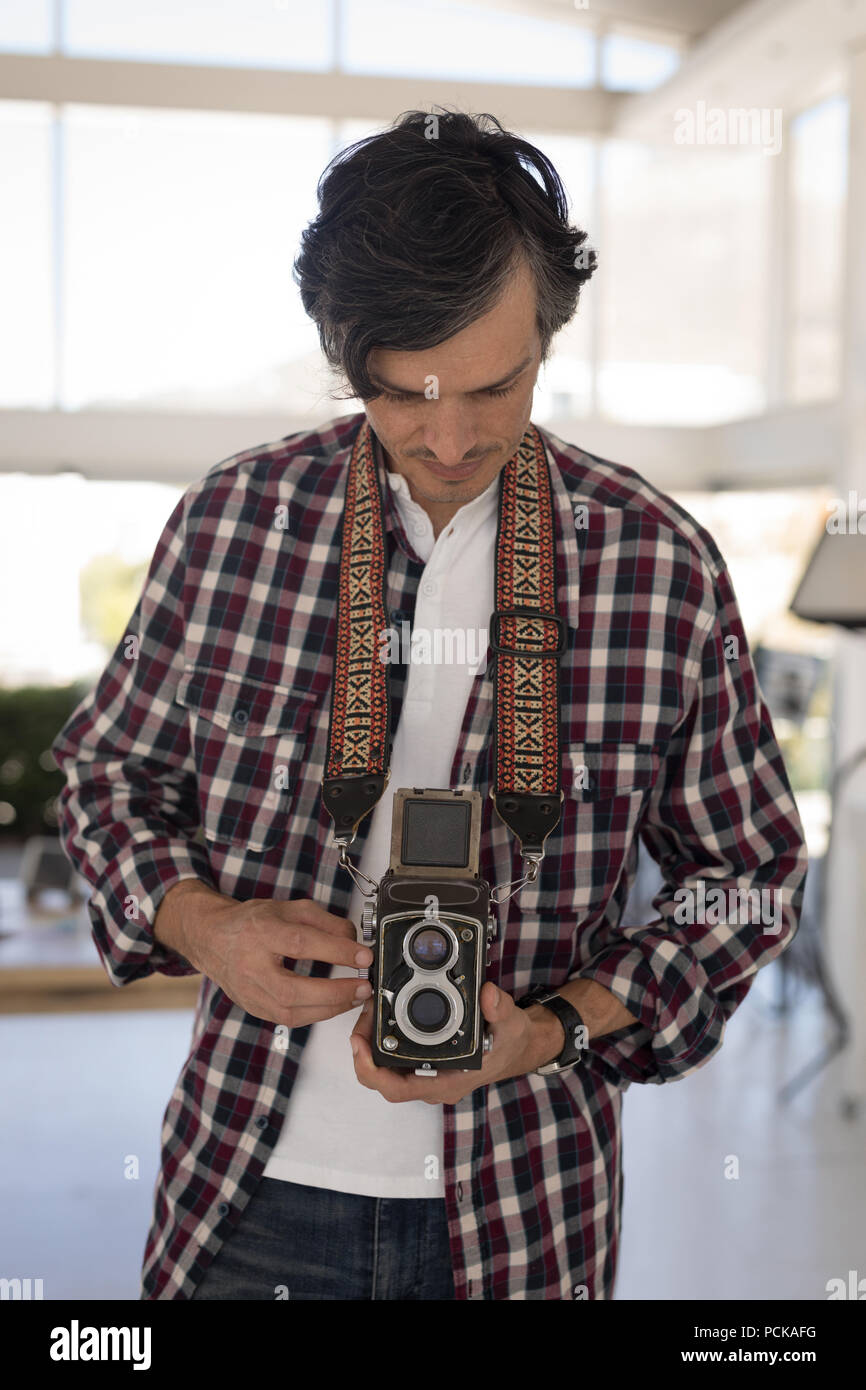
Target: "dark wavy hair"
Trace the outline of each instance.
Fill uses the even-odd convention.
[[[580,289],[596,268],[596,252],[584,244],[588,233],[569,225],[566,192],[552,163],[540,150],[508,131],[489,113],[476,116],[439,107],[441,114],[416,110],[403,113],[390,128],[343,148],[329,163],[316,186],[320,212],[304,231],[293,271],[305,311],[317,325],[322,350],[331,367],[347,380],[349,396],[365,401],[381,395],[367,373],[366,360],[373,347],[410,351],[433,347],[455,335],[494,307],[523,259],[528,264],[535,281],[541,360],[546,361],[554,335],[575,315]],[[348,398],[331,391],[331,399]]]

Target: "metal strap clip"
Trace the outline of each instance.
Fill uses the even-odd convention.
[[[524,863],[528,866],[523,877],[518,880],[514,880],[500,888],[491,889],[490,898],[497,906],[502,904],[518,893],[522,887],[529,883],[535,882],[538,876],[540,865],[544,857],[544,851],[528,853],[523,856]],[[505,894],[505,888],[511,888],[511,892]]]
[[[339,850],[339,864],[346,869],[364,897],[375,897],[378,891],[378,885],[376,881],[366,875],[351,862],[348,855],[348,846],[352,844],[356,837],[354,832],[348,837],[334,837],[333,843]],[[370,887],[365,889],[361,880],[365,882]]]

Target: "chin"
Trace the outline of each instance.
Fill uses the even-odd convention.
[[[445,503],[472,500],[486,490],[495,475],[491,474],[483,477],[475,477],[451,483],[436,479],[431,480],[425,479],[416,484],[417,491],[431,501]]]

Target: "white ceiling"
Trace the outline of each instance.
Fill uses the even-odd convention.
[[[844,90],[852,54],[866,42],[866,0],[754,0],[736,7],[732,13],[692,47],[680,70],[657,90],[632,96],[621,104],[616,124],[617,134],[637,138],[670,140],[671,118],[675,109],[694,108],[699,100],[724,107],[781,109],[787,118],[834,91]]]

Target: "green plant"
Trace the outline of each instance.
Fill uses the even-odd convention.
[[[57,826],[55,801],[66,780],[50,753],[51,744],[62,726],[87,692],[89,684],[79,681],[63,687],[26,686],[15,689],[0,689],[0,841],[22,840],[32,835],[50,834]]]

